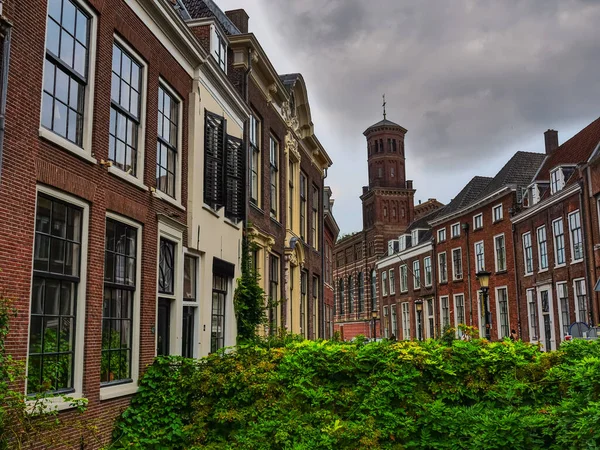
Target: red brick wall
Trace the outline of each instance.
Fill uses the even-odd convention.
[[[37,137],[40,120],[42,81],[45,47],[46,8],[35,2],[20,2],[9,0],[5,5],[4,12],[14,24],[8,87],[7,120],[0,201],[0,253],[2,257],[0,279],[3,295],[14,299],[19,315],[11,324],[7,350],[21,360],[27,355],[28,329],[36,192],[36,183],[46,184],[81,198],[90,203],[89,247],[87,265],[86,315],[77,319],[86,321],[83,390],[89,401],[89,409],[85,416],[99,426],[99,437],[83,436],[87,448],[96,448],[107,439],[112,428],[112,420],[128,404],[128,397],[100,402],[100,373],[101,327],[103,297],[105,217],[108,210],[123,214],[143,224],[142,275],[139,285],[141,292],[141,323],[140,370],[152,362],[155,352],[155,337],[152,331],[155,324],[157,241],[157,214],[166,214],[185,224],[187,215],[169,204],[108,173],[105,167],[83,161],[64,150]],[[93,153],[97,160],[108,159],[108,146],[113,34],[118,34],[142,56],[148,64],[147,110],[144,182],[149,187],[155,186],[158,82],[160,76],[183,97],[182,150],[182,173],[187,174],[187,106],[185,102],[191,89],[192,81],[173,57],[123,1],[115,0],[95,0],[90,2],[98,15],[97,53],[95,79],[93,132]],[[68,426],[59,432],[61,437],[79,443],[81,431]],[[182,204],[187,202],[187,177],[182,176]],[[61,413],[61,418],[68,418],[70,413]]]

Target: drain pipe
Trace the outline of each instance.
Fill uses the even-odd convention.
[[[586,231],[587,227],[582,226],[582,238],[583,240],[582,245],[584,261],[584,265],[586,272],[586,288],[587,292],[586,299],[588,303],[589,312],[588,313],[588,319],[591,327],[594,323],[594,312],[593,303],[591,299],[594,292],[592,286],[590,278],[590,271],[588,265],[588,257],[585,245],[587,241]],[[585,216],[586,218],[584,200],[584,187],[583,180],[578,180],[579,188],[580,216],[580,222],[583,223]]]
[[[462,225],[462,228],[465,233],[466,239],[466,246],[467,268],[467,281],[468,285],[469,305],[470,326],[473,326],[473,306],[471,278],[471,271],[470,252],[469,229],[469,223],[465,221]]]
[[[12,25],[2,17],[2,23],[0,26],[0,32],[4,38],[2,56],[2,71],[0,74],[1,79],[0,83],[0,184],[3,164],[3,148],[6,125],[6,107],[7,101],[8,79],[10,56],[11,37]],[[0,0],[0,16],[2,16],[2,0]]]
[[[517,275],[517,255],[516,257],[517,249],[517,240],[516,227],[514,223],[512,224],[513,244],[513,262],[515,281],[516,294],[517,314],[517,323],[518,337],[522,338],[523,334],[522,333],[521,306],[521,292],[520,290],[521,286],[519,282],[519,278]]]

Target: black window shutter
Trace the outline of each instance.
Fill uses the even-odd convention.
[[[222,117],[206,112],[205,123],[205,160],[204,183],[204,202],[213,208],[216,209],[224,205],[223,187],[224,147],[224,131],[225,121]]]
[[[227,138],[226,164],[225,178],[226,184],[226,217],[235,220],[242,220],[244,211],[244,172],[245,168],[244,159],[244,147],[241,139],[228,135]]]

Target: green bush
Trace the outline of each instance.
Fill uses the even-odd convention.
[[[542,353],[537,346],[521,342],[472,340],[410,342],[354,343],[298,341],[291,339],[284,347],[246,346],[234,352],[215,354],[198,361],[175,358],[158,359],[142,379],[140,389],[131,406],[116,423],[113,448],[300,449],[488,449],[595,448],[600,441],[600,343],[580,340],[564,344],[558,352]]]

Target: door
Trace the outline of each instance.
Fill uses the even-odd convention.
[[[170,318],[171,302],[169,299],[159,298],[158,302],[157,321],[157,355],[163,355],[165,356],[170,354]]]
[[[546,351],[555,350],[556,348],[556,342],[553,318],[554,318],[552,300],[551,289],[550,285],[545,287],[539,288],[538,293],[538,307],[540,331],[540,341],[542,345],[542,350]]]

